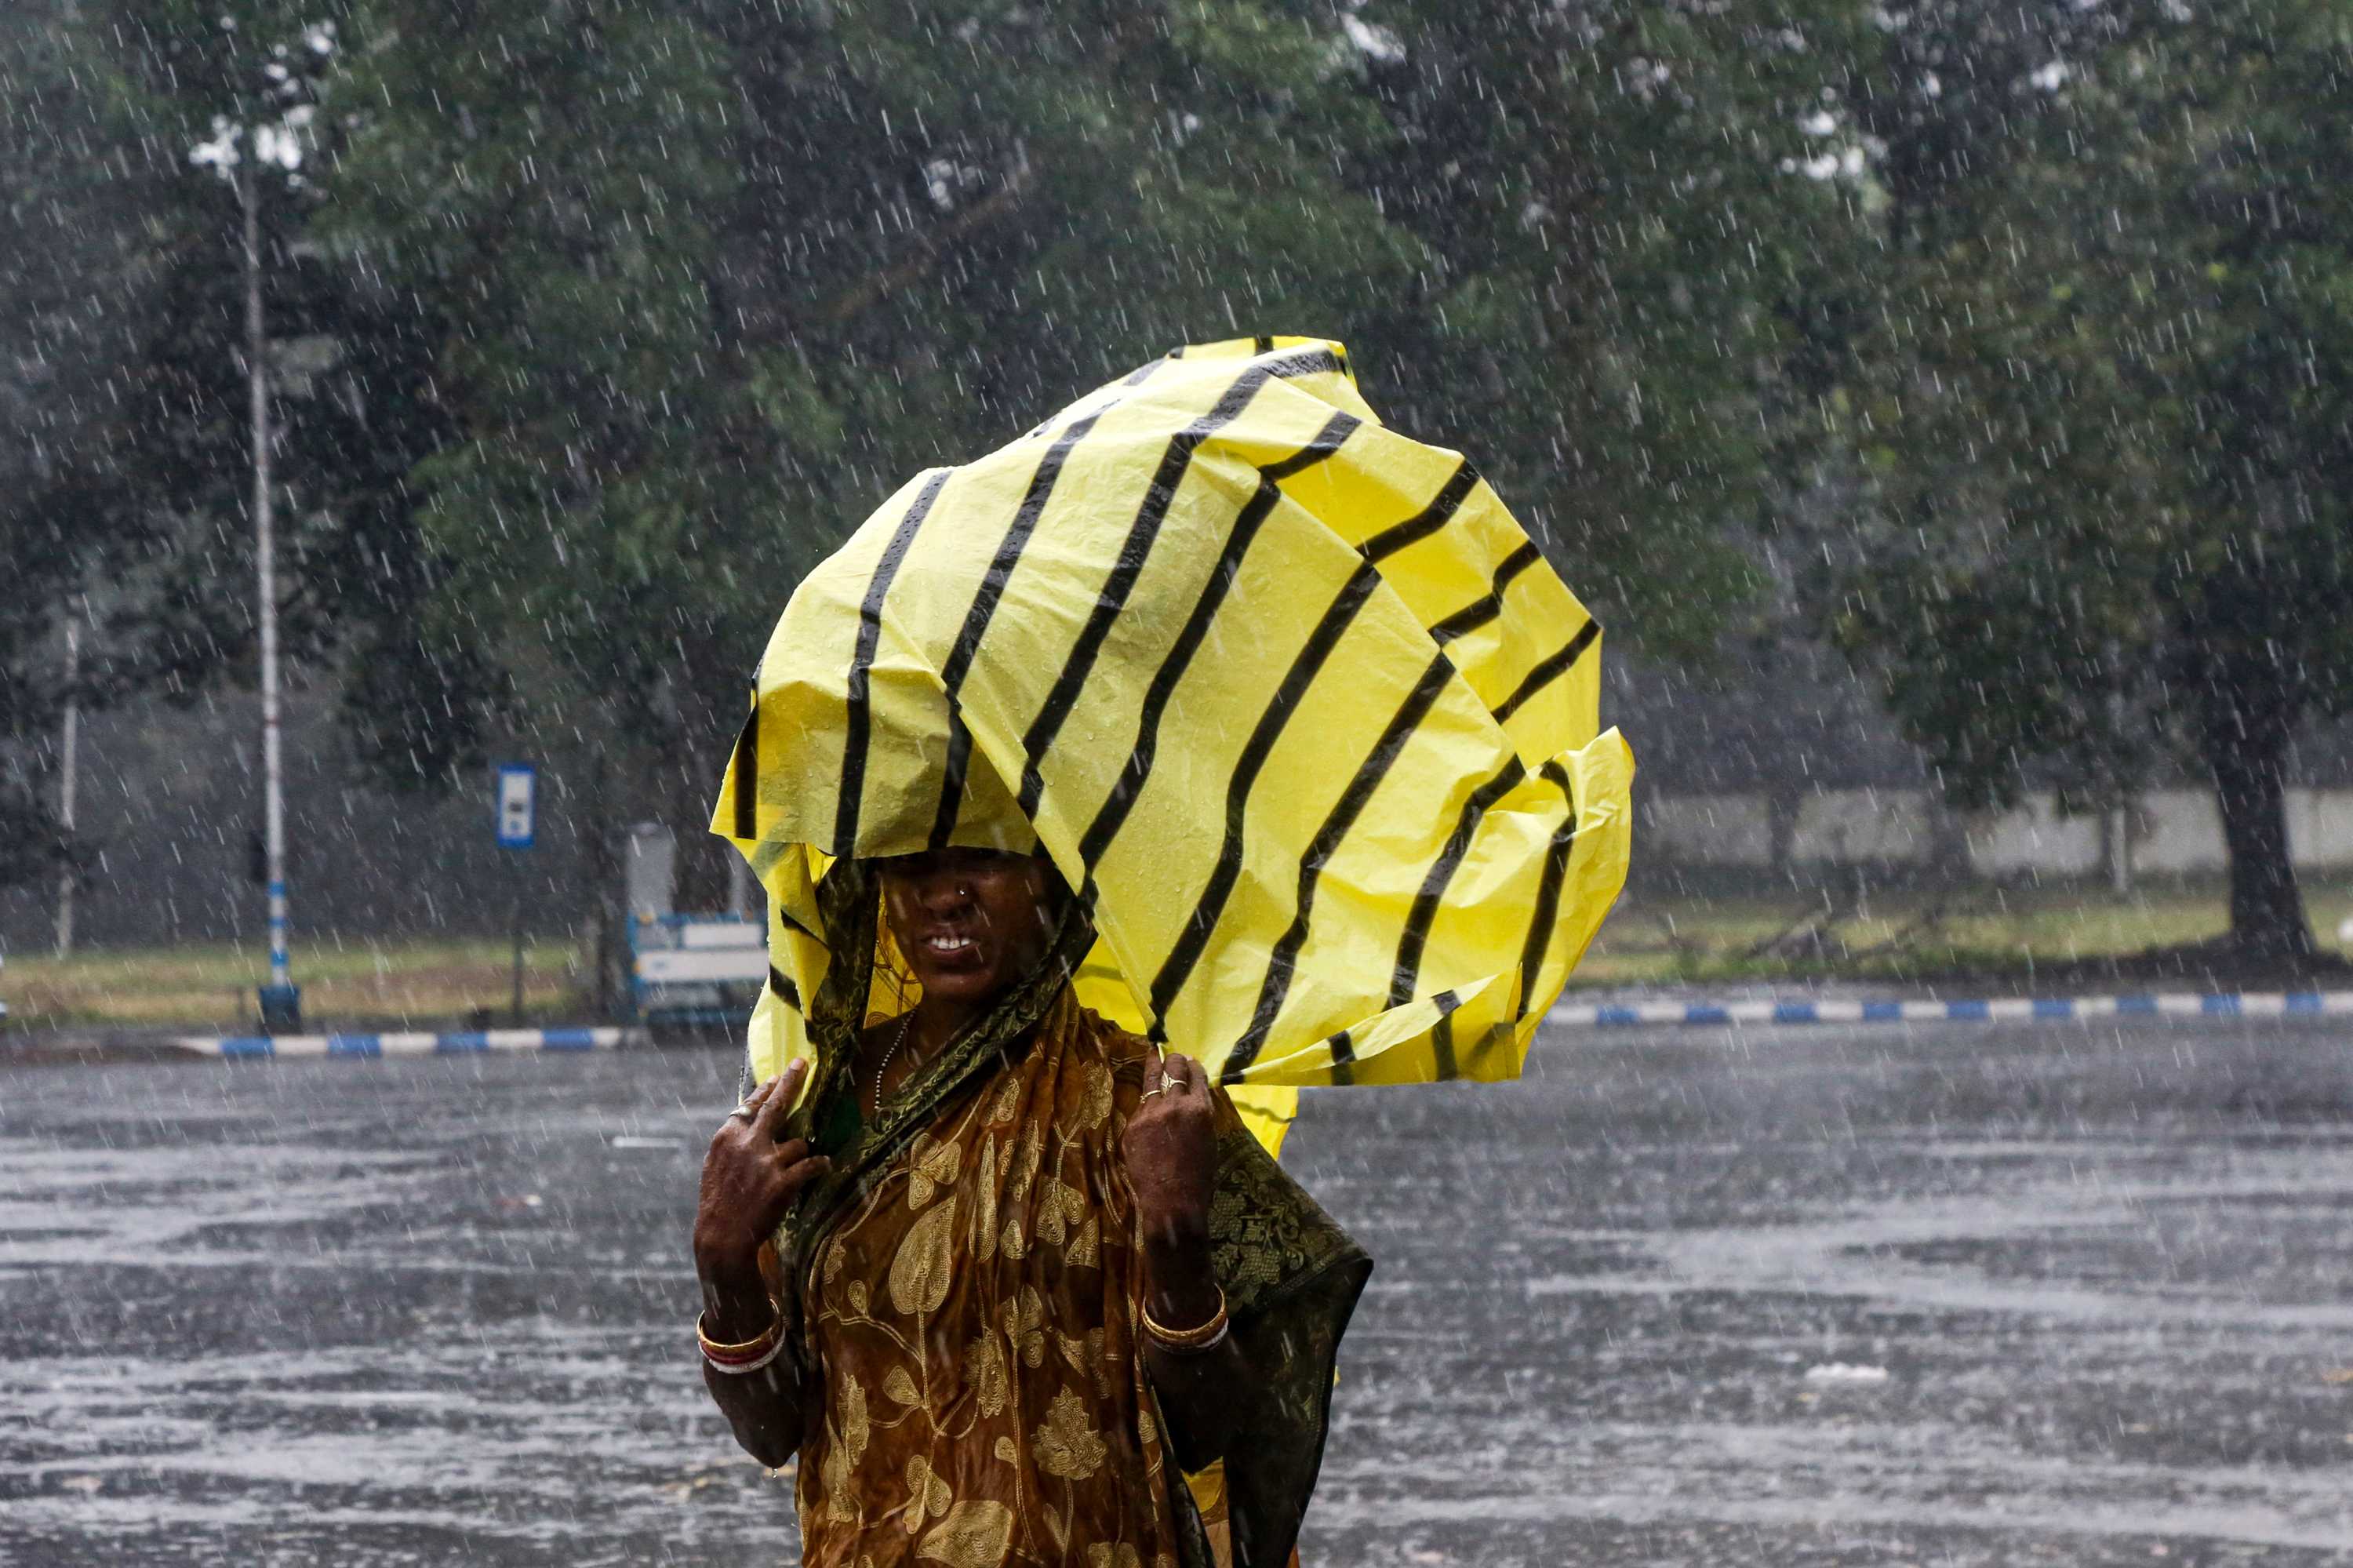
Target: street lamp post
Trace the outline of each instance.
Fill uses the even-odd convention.
[[[243,216],[245,306],[257,568],[265,812],[265,843],[269,948],[269,981],[259,990],[260,1017],[265,1033],[301,1030],[300,989],[291,982],[289,953],[281,729],[265,327],[263,313],[259,184],[253,157],[237,164],[236,184]]]
[[[284,170],[290,186],[300,186],[304,136],[315,115],[316,75],[335,49],[333,24],[322,21],[302,30],[301,44],[280,43],[259,60],[259,98],[240,92],[238,116],[215,115],[212,139],[190,150],[190,160],[230,180],[242,217],[244,305],[256,556],[265,806],[264,867],[269,904],[269,977],[259,991],[264,1033],[300,1032],[300,991],[291,981],[288,946],[288,902],[275,551],[266,325],[263,306],[259,173],[265,164]],[[218,24],[227,33],[237,32],[237,19],[224,15]]]

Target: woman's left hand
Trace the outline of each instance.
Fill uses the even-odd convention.
[[[1216,1167],[1216,1117],[1205,1071],[1197,1061],[1180,1054],[1162,1054],[1155,1046],[1145,1064],[1144,1096],[1126,1124],[1121,1150],[1136,1195],[1146,1242],[1163,1248],[1206,1245]]]
[[[1163,1055],[1155,1048],[1145,1069],[1145,1097],[1129,1117],[1122,1150],[1137,1202],[1144,1245],[1146,1322],[1190,1330],[1212,1323],[1226,1304],[1215,1275],[1208,1222],[1217,1163],[1217,1111],[1207,1075],[1199,1063],[1183,1055]],[[1145,1328],[1140,1345],[1180,1461],[1196,1469],[1229,1452],[1250,1374],[1239,1340],[1229,1336],[1205,1351],[1175,1352]]]

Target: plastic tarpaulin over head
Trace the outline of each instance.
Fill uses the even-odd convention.
[[[1597,735],[1600,630],[1465,459],[1388,430],[1360,396],[1339,344],[1267,337],[1181,349],[1089,396],[986,458],[914,477],[797,587],[767,646],[712,823],[748,854],[770,895],[771,981],[753,1018],[753,1068],[763,1078],[809,1049],[800,1010],[828,964],[814,885],[834,857],[901,855],[938,845],[1042,849],[1092,906],[1100,939],[1076,982],[1087,1006],[1201,1060],[1228,1085],[1271,1086],[1515,1077],[1533,1033],[1623,885],[1632,757],[1615,730]]]

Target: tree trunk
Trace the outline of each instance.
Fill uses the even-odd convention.
[[[1795,840],[1803,801],[1802,792],[1794,782],[1777,781],[1768,786],[1767,796],[1769,868],[1776,877],[1795,880],[1793,867]]]
[[[582,812],[586,828],[583,863],[587,883],[584,903],[587,925],[583,944],[590,980],[591,1001],[595,1014],[601,1022],[618,1015],[621,995],[626,987],[626,942],[616,916],[620,901],[620,870],[610,770],[605,751],[598,747],[590,765],[586,810]]]
[[[87,612],[85,598],[69,607],[65,619],[65,703],[62,726],[58,825],[69,853],[77,817],[79,728],[79,647],[80,618]],[[75,892],[80,868],[69,860],[58,874],[55,948],[58,959],[69,959],[73,956],[75,938]]]
[[[2229,859],[2231,938],[2242,957],[2259,959],[2304,959],[2316,951],[2289,849],[2284,804],[2285,725],[2274,723],[2243,724],[2243,714],[2232,713],[2221,723],[2207,723],[2207,760],[2213,777]]]

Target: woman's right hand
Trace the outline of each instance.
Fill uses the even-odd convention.
[[[831,1168],[829,1160],[811,1154],[804,1139],[779,1139],[786,1116],[797,1096],[809,1066],[805,1059],[789,1064],[783,1073],[756,1088],[740,1110],[731,1113],[712,1138],[703,1165],[693,1242],[697,1268],[712,1283],[757,1276],[759,1249],[772,1237],[802,1191]]]

